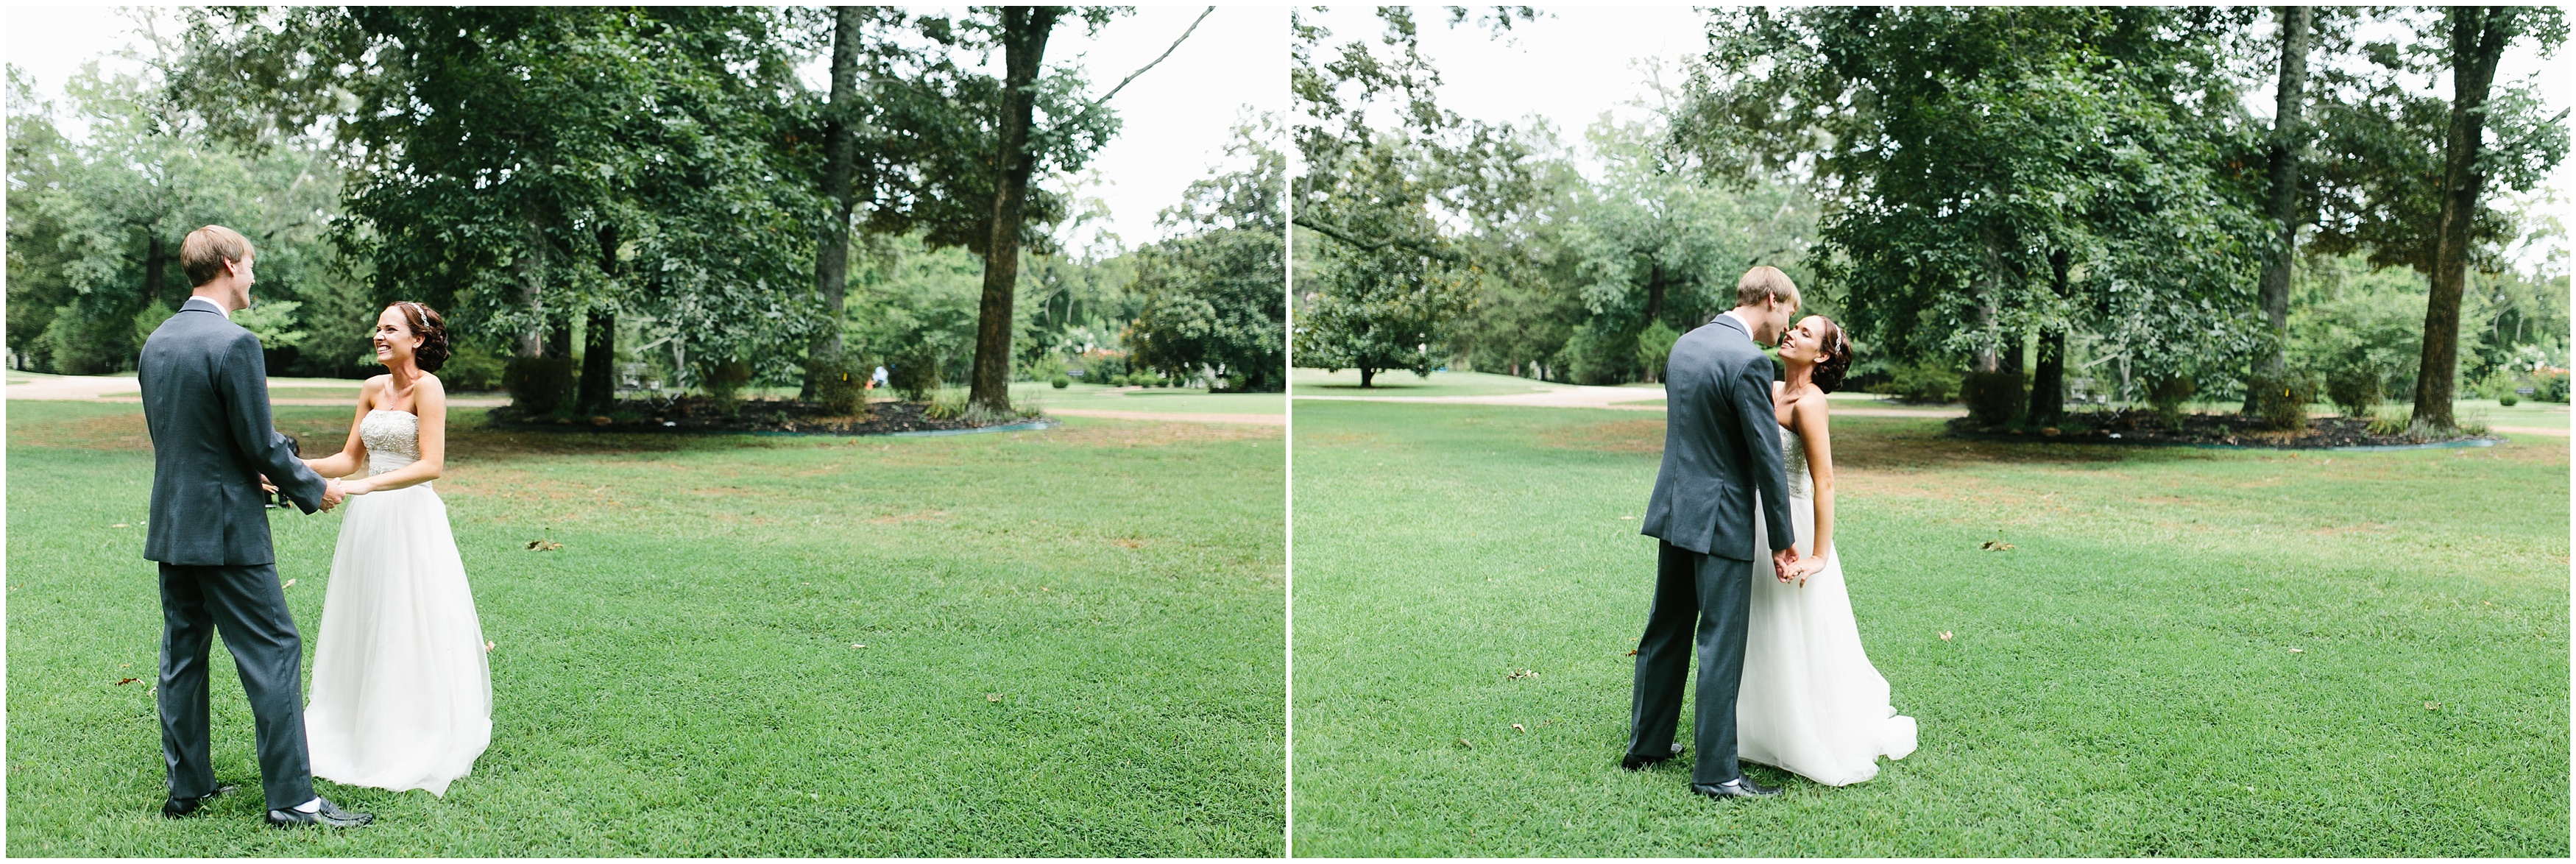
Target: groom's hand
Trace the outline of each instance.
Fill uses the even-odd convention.
[[[326,482],[326,486],[319,507],[320,511],[329,511],[339,505],[344,499],[346,494],[341,481],[336,478],[328,478]]]
[[[1799,557],[1794,548],[1775,550],[1773,557],[1775,564],[1775,576],[1784,584],[1792,582],[1793,576]]]

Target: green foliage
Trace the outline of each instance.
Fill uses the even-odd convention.
[[[1405,369],[1424,377],[1447,360],[1442,341],[1449,323],[1464,311],[1470,301],[1473,273],[1425,257],[1374,253],[1337,243],[1321,253],[1314,295],[1308,298],[1295,326],[1296,352],[1302,364],[1330,370],[1358,368],[1365,380],[1384,370]]]
[[[1681,334],[1658,320],[1654,320],[1637,337],[1636,349],[1638,363],[1646,372],[1650,380],[1661,380],[1671,350]]]
[[[299,317],[297,313],[303,304],[294,301],[256,302],[249,308],[233,312],[229,319],[259,338],[264,349],[274,351],[299,347],[306,343],[311,334],[307,330],[298,329]]]
[[[159,326],[176,313],[170,306],[157,299],[134,314],[132,322],[132,344],[139,351],[140,347]]]
[[[2148,401],[2152,409],[2169,425],[2178,425],[2187,403],[2197,391],[2196,381],[2189,375],[2174,374],[2150,380],[2147,390]]]
[[[1820,275],[1810,293],[1838,299],[1856,338],[1902,359],[2007,351],[2031,331],[2089,332],[2145,378],[2197,365],[2233,364],[2256,347],[2253,294],[2263,221],[2254,202],[2256,172],[2236,170],[2253,148],[2223,53],[2232,28],[2221,18],[2190,10],[2137,7],[1922,7],[1747,8],[1713,13],[1706,65],[1694,72],[1674,136],[1716,177],[1744,176],[1756,170],[1812,166],[1831,198],[1810,259]]]
[[[466,340],[452,344],[452,353],[437,374],[449,392],[483,392],[501,389],[506,373],[505,359],[478,340]]]
[[[2026,376],[2011,372],[1969,372],[1961,377],[1961,400],[1968,408],[1970,417],[1980,424],[1991,426],[2007,425],[2021,418],[2028,401]]]
[[[2570,374],[2565,368],[2537,373],[2532,379],[2535,387],[2534,400],[2538,401],[2565,404],[2570,402]]]
[[[2497,400],[2501,406],[2510,407],[2517,405],[2519,400],[2515,393],[2509,391],[2496,396]]]
[[[713,399],[719,416],[731,417],[738,413],[741,400],[741,391],[753,381],[756,370],[750,360],[739,358],[727,358],[706,362],[701,379],[705,391]]]
[[[1891,363],[1888,381],[1875,392],[1893,396],[1901,401],[1918,404],[1947,404],[1957,399],[1962,387],[1962,374],[1949,364],[1935,361]]]
[[[572,394],[573,366],[569,358],[553,357],[518,357],[508,362],[502,381],[510,396],[512,406],[523,416],[533,417],[550,414],[562,407]]]
[[[1131,290],[1142,297],[1143,307],[1123,337],[1133,348],[1132,363],[1184,378],[1206,369],[1219,388],[1271,393],[1284,390],[1286,333],[1284,229],[1278,195],[1285,169],[1285,156],[1264,143],[1266,124],[1240,126],[1228,153],[1250,160],[1251,167],[1193,182],[1183,204],[1165,213],[1164,224],[1194,229],[1194,233],[1156,243],[1137,253],[1136,278]]]
[[[2366,432],[2376,436],[2399,436],[2407,434],[2411,424],[2409,413],[2403,409],[2387,409],[2375,411],[2366,425]]]
[[[807,364],[813,374],[816,403],[835,416],[860,416],[865,410],[865,392],[871,369],[845,355],[808,360]]]
[[[1065,389],[1070,386],[1071,380],[1069,377],[1063,374],[1058,374],[1049,379],[1050,386],[1054,389]]]
[[[2335,368],[2326,376],[2325,389],[2329,399],[2349,418],[2365,418],[2371,416],[2382,402],[2384,395],[2383,388],[2387,375],[2384,369],[2371,365],[2366,361],[2357,361]]]
[[[2309,427],[2308,406],[2316,400],[2318,384],[2314,376],[2297,370],[2280,374],[2256,373],[2249,377],[2247,386],[2252,389],[2256,408],[2255,415],[2266,429],[2278,431],[2303,430]]]

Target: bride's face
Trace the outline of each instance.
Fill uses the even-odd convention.
[[[372,337],[376,362],[391,367],[398,361],[406,361],[413,358],[415,350],[421,342],[421,338],[412,331],[408,321],[398,308],[388,306],[379,316]]]
[[[1805,363],[1814,363],[1822,354],[1823,321],[1821,316],[1808,316],[1783,332],[1778,355],[1785,361]]]

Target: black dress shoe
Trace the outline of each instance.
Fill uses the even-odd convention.
[[[1693,783],[1691,789],[1696,794],[1720,799],[1737,798],[1755,798],[1776,796],[1781,793],[1778,789],[1757,785],[1748,778],[1740,777],[1727,783],[1714,785]]]
[[[1631,753],[1624,756],[1620,766],[1625,770],[1632,771],[1643,771],[1674,757],[1668,756],[1655,757]]]
[[[237,790],[237,785],[219,783],[215,788],[203,795],[183,798],[173,797],[166,799],[162,812],[165,817],[179,818],[191,815],[212,799]]]
[[[314,812],[309,813],[290,808],[269,810],[267,818],[270,825],[277,827],[313,826],[335,828],[352,828],[364,826],[372,822],[373,814],[346,811],[326,799],[320,799],[320,807]]]

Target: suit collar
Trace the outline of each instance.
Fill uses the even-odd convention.
[[[1752,333],[1746,324],[1730,312],[1722,312],[1713,318],[1711,323],[1725,326],[1734,329],[1743,334],[1748,341],[1753,341]]]
[[[214,302],[205,298],[192,296],[182,304],[179,311],[192,311],[213,312],[229,319],[230,313]]]

